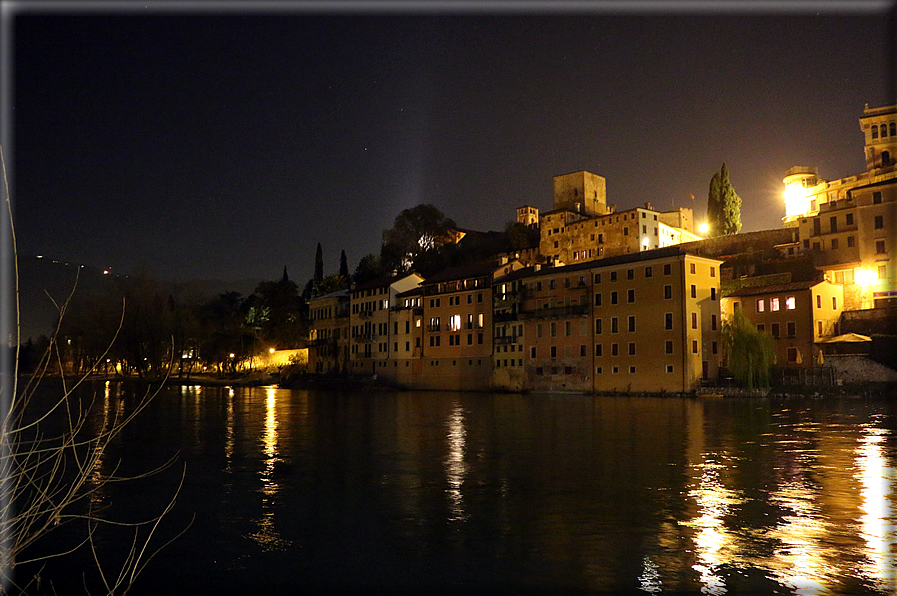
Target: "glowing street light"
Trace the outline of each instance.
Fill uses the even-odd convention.
[[[709,232],[709,224],[706,222],[702,222],[699,226],[699,230],[700,234],[705,235]]]

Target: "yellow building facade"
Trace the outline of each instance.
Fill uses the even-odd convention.
[[[774,340],[777,365],[785,367],[812,367],[819,364],[820,341],[839,334],[838,321],[844,308],[844,289],[842,285],[823,280],[780,284],[739,289],[723,298],[723,312],[728,318],[738,309],[760,331],[770,334]]]

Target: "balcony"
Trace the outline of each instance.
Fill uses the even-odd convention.
[[[589,305],[571,305],[558,307],[538,309],[526,311],[519,313],[519,317],[523,320],[576,317],[589,315]]]
[[[508,345],[517,343],[518,337],[513,335],[511,336],[502,336],[493,338],[493,345]]]
[[[377,340],[378,336],[375,332],[370,332],[368,333],[360,333],[353,335],[353,340],[360,342],[372,342]]]
[[[497,323],[513,321],[517,321],[519,317],[519,313],[494,313],[493,316],[493,322]]]

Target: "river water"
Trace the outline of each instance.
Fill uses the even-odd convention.
[[[110,506],[106,514],[128,522],[158,514],[186,474],[176,505],[155,531],[151,545],[160,546],[186,527],[187,531],[153,557],[131,593],[254,594],[297,593],[517,593],[892,594],[897,592],[897,448],[895,406],[890,401],[853,398],[703,398],[416,392],[347,393],[257,388],[166,387],[103,455],[104,470],[129,475],[147,471],[177,455],[175,465],[149,478],[108,485],[95,498]],[[99,383],[86,388],[98,395],[95,419],[134,408],[136,388],[128,384]],[[68,589],[90,561],[78,554],[46,568],[41,580]],[[120,528],[97,534],[98,553],[110,562],[129,548],[131,529]]]

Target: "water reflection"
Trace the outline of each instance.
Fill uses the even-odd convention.
[[[697,560],[693,567],[700,575],[701,593],[717,595],[726,593],[724,578],[718,572],[720,565],[735,563],[741,555],[731,531],[726,525],[725,518],[731,514],[733,506],[740,505],[744,501],[738,493],[725,487],[720,478],[721,471],[725,470],[725,464],[713,454],[705,453],[701,462],[694,467],[698,477],[697,481],[691,485],[688,494],[698,505],[698,515],[684,524],[697,530],[694,540]]]
[[[278,464],[283,464],[283,460],[278,457],[278,445],[279,431],[277,413],[277,397],[278,389],[274,386],[269,386],[265,388],[265,415],[261,440],[263,455],[263,466],[259,475],[262,485],[262,513],[260,518],[254,521],[258,530],[248,536],[266,550],[281,550],[290,545],[291,541],[283,539],[275,525],[275,509],[276,499],[281,488],[281,480],[278,473]]]
[[[449,487],[447,491],[450,501],[451,521],[461,521],[467,518],[464,509],[463,497],[461,488],[467,472],[467,466],[464,459],[466,436],[465,422],[463,410],[460,404],[456,402],[447,421],[448,432],[447,436],[448,452],[445,463],[447,481]]]
[[[869,580],[877,589],[894,591],[897,586],[895,579],[895,559],[892,550],[897,540],[895,533],[894,516],[895,512],[891,497],[895,478],[895,468],[888,463],[883,446],[888,431],[867,425],[857,450],[857,478],[861,484],[862,503],[859,508],[864,512],[860,519],[861,525],[861,536],[867,544],[865,562],[860,568],[860,575]]]

